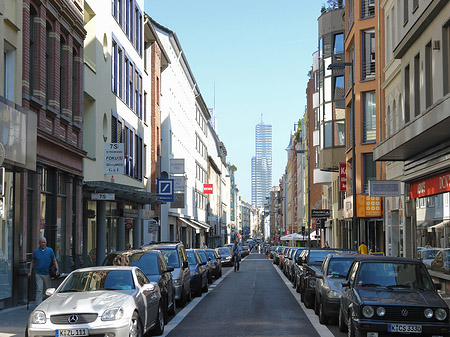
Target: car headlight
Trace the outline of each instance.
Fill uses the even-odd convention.
[[[340,297],[340,293],[334,290],[329,290],[327,294],[328,298],[338,298]]]
[[[314,288],[315,286],[315,279],[313,278],[309,278],[308,283],[308,284],[310,288]]]
[[[376,311],[377,315],[380,317],[381,317],[385,316],[386,312],[385,308],[383,307],[378,307]]]
[[[364,306],[362,310],[362,313],[364,317],[369,318],[373,317],[374,313],[374,310],[372,306]]]
[[[436,319],[440,320],[441,321],[446,319],[447,318],[447,314],[446,310],[442,308],[438,308],[435,312]]]
[[[46,317],[45,312],[39,310],[34,312],[33,313],[32,318],[31,320],[33,324],[45,324],[46,322]]]
[[[123,317],[124,311],[122,307],[115,307],[113,308],[107,309],[103,314],[101,320],[106,321],[119,320]]]
[[[428,308],[424,310],[424,313],[425,317],[429,319],[433,317],[433,310],[429,308]]]

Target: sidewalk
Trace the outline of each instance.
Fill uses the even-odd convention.
[[[0,337],[25,337],[25,330],[30,313],[32,312],[35,306],[34,303],[30,303],[28,311],[26,305],[16,307],[2,310],[0,312]]]

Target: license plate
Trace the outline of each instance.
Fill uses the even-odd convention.
[[[79,328],[81,329],[66,329],[56,330],[56,332],[55,337],[68,336],[89,336],[88,329],[84,328]]]
[[[388,331],[390,332],[409,333],[421,333],[422,331],[422,326],[420,325],[400,324],[389,324],[388,327]]]

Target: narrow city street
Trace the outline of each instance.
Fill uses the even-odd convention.
[[[230,268],[225,268],[224,277],[213,283],[207,295],[193,300],[188,306],[174,316],[165,329],[164,336],[174,337],[203,336],[333,336],[345,336],[345,334],[339,333],[336,324],[330,326],[331,331],[325,326],[320,324],[317,317],[312,310],[306,309],[300,301],[300,296],[292,288],[290,283],[273,263],[262,254],[252,253],[242,261],[240,270],[236,273]]]

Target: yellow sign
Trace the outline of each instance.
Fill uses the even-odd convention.
[[[357,217],[378,217],[382,216],[382,197],[371,197],[368,195],[357,195]]]

